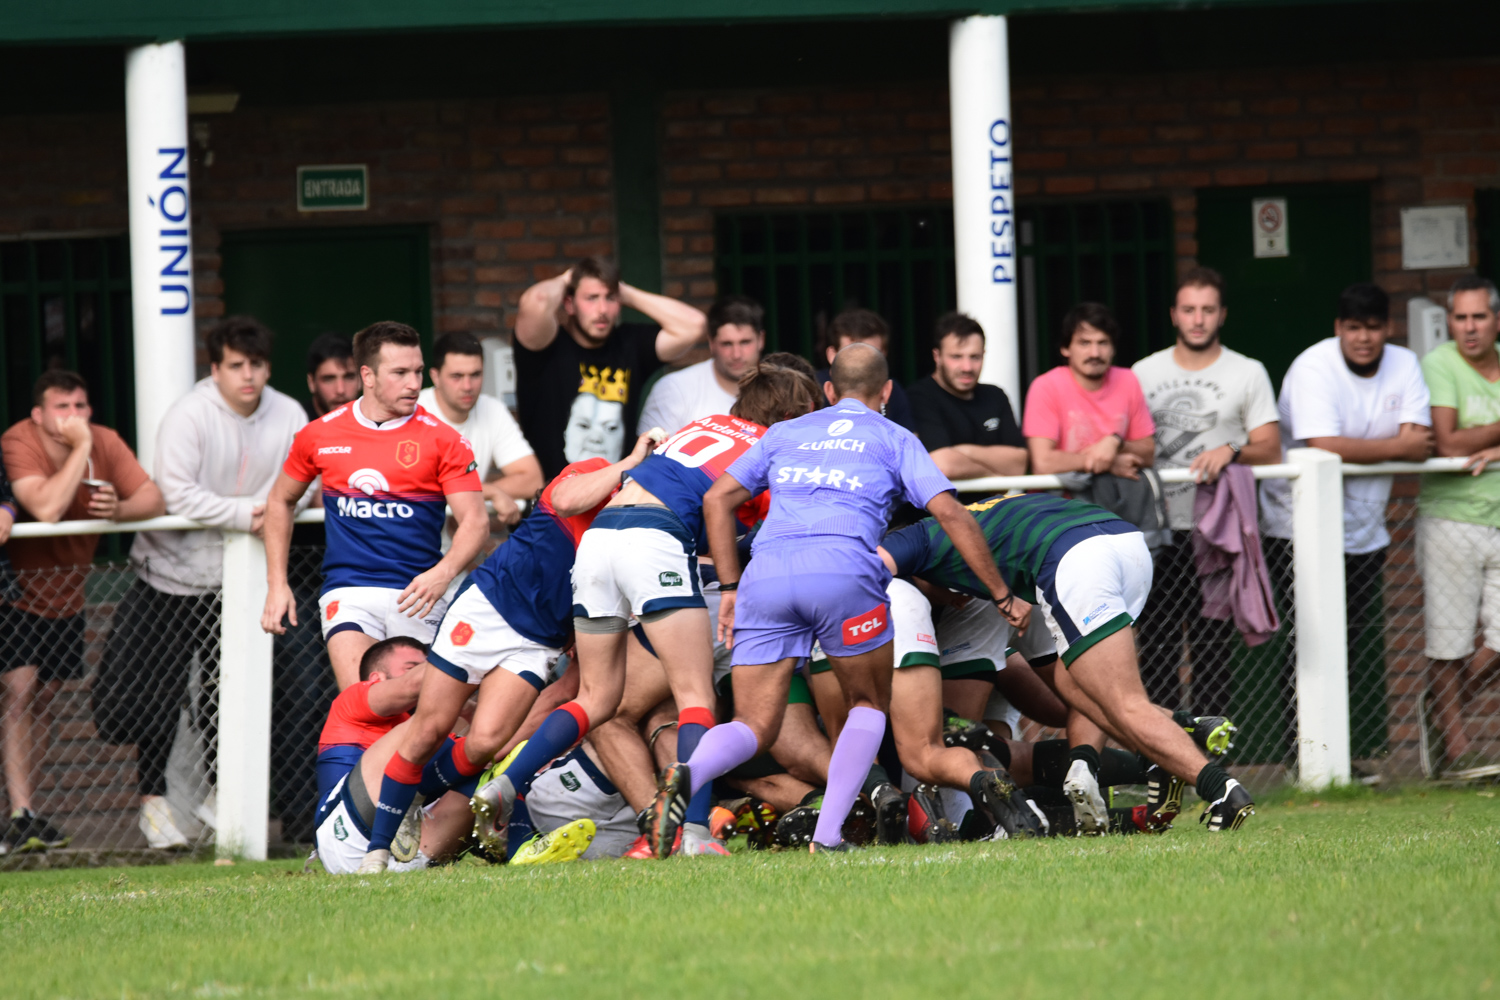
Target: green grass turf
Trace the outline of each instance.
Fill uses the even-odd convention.
[[[1221,997],[1430,997],[1500,995],[1500,798],[1472,790],[1340,795],[1315,804],[1304,794],[1264,806],[1240,833],[1208,836],[1187,814],[1167,836],[869,850],[849,855],[745,854],[730,859],[581,863],[526,870],[461,865],[424,873],[363,878],[302,875],[300,862],[0,874],[0,995],[7,997],[273,996],[394,997],[612,996],[779,997],[877,996],[1034,998]]]

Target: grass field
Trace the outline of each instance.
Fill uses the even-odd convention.
[[[302,874],[300,862],[0,874],[0,994],[7,998],[186,996],[503,997],[695,996],[708,998],[866,996],[1041,998],[1214,997],[1500,997],[1500,802],[1491,790],[1339,794],[1316,804],[1304,794],[1267,806],[1237,835],[1206,836],[1187,814],[1167,836],[876,850],[832,858],[786,853],[665,862],[602,862],[523,870],[460,865],[425,873],[362,879]]]

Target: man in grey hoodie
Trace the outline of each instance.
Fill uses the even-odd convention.
[[[294,437],[308,419],[299,403],[269,386],[272,333],[251,317],[228,317],[206,336],[211,373],[167,411],[158,434],[154,473],[169,511],[214,527],[206,531],[138,533],[129,555],[138,578],[121,601],[92,698],[100,735],[114,744],[135,744],[139,751],[140,827],[151,847],[171,848],[189,845],[166,798],[166,767],[195,652],[200,664],[199,727],[210,740],[215,729],[223,538],[220,528],[261,534],[266,497]],[[199,819],[212,826],[212,800],[198,810]]]

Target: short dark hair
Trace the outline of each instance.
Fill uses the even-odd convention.
[[[719,329],[726,325],[736,325],[749,326],[758,333],[764,333],[764,307],[758,302],[749,296],[733,294],[720,297],[711,305],[707,313],[707,331],[710,341],[715,337]]]
[[[371,674],[381,669],[385,658],[399,648],[410,648],[427,655],[427,647],[414,638],[398,635],[379,641],[367,649],[360,660],[359,675],[361,681],[368,680]]]
[[[274,339],[272,331],[253,317],[242,315],[225,317],[212,327],[206,336],[206,348],[211,364],[222,364],[224,348],[227,347],[254,360],[270,362]]]
[[[934,346],[940,346],[943,340],[950,336],[957,337],[961,342],[976,334],[983,342],[985,335],[982,326],[969,315],[954,311],[946,313],[939,317],[935,324],[933,342]]]
[[[838,313],[829,324],[826,333],[827,346],[839,349],[841,340],[847,339],[853,342],[881,338],[883,347],[890,345],[890,328],[886,321],[877,313],[871,310],[862,308],[851,308]]]
[[[377,368],[381,348],[388,344],[404,347],[421,347],[420,334],[408,324],[392,321],[379,321],[355,333],[352,346],[354,363],[357,370],[368,365],[374,372]]]
[[[730,411],[731,415],[768,427],[778,422],[805,415],[816,408],[818,387],[812,375],[785,366],[761,362],[738,382],[739,394]]]
[[[443,335],[436,340],[433,346],[433,356],[430,363],[433,368],[441,369],[448,354],[457,354],[467,356],[475,356],[483,359],[484,353],[483,348],[478,339],[471,333],[463,331],[453,331]]]
[[[62,369],[52,369],[43,372],[35,382],[33,390],[33,404],[38,407],[42,405],[46,390],[56,390],[69,394],[80,389],[87,392],[87,382],[79,373]]]
[[[310,343],[307,353],[307,373],[314,376],[323,363],[329,360],[352,360],[353,351],[352,342],[348,336],[333,332],[325,332],[317,337]]]
[[[1450,288],[1447,297],[1447,308],[1452,312],[1456,295],[1463,292],[1476,291],[1483,291],[1487,293],[1490,311],[1500,313],[1500,293],[1493,282],[1477,274],[1463,275],[1456,280]]]
[[[1108,306],[1094,302],[1080,302],[1067,312],[1061,323],[1062,346],[1070,346],[1078,328],[1086,324],[1104,333],[1117,348],[1123,332]]]
[[[613,262],[595,257],[585,257],[572,265],[570,277],[565,289],[564,298],[573,297],[582,279],[593,278],[605,284],[612,295],[618,293],[621,279],[619,269]]]
[[[1337,319],[1343,321],[1355,321],[1366,322],[1370,320],[1377,320],[1382,323],[1388,322],[1390,311],[1388,294],[1375,283],[1362,282],[1348,286],[1339,294]]]
[[[1217,291],[1221,308],[1226,304],[1225,291],[1225,281],[1221,274],[1213,268],[1201,266],[1196,266],[1183,273],[1178,282],[1176,292],[1188,287],[1209,287]]]
[[[799,372],[811,378],[816,378],[815,367],[802,356],[788,352],[774,352],[762,356],[761,365],[770,365],[788,369]]]

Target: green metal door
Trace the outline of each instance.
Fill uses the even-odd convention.
[[[1197,194],[1198,256],[1200,263],[1218,270],[1226,279],[1229,317],[1222,336],[1226,345],[1264,363],[1277,389],[1288,366],[1303,349],[1332,334],[1338,293],[1352,283],[1371,280],[1372,268],[1371,211],[1367,184],[1314,184],[1202,190]],[[1258,258],[1254,257],[1252,203],[1257,198],[1286,198],[1289,255]]]
[[[373,322],[393,319],[415,327],[430,346],[432,327],[428,228],[424,226],[348,227],[224,233],[221,254],[227,313],[254,315],[276,334],[271,385],[299,400],[307,400],[305,354],[310,341],[328,330],[350,335]]]

